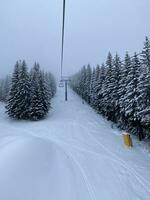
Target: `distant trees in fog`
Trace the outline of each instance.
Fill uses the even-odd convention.
[[[11,77],[9,76],[5,77],[7,78],[1,79],[0,80],[0,101],[5,102],[7,101],[9,92],[11,85]]]

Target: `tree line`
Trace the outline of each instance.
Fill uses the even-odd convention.
[[[33,68],[29,71],[27,65],[25,61],[17,61],[15,67],[14,66],[14,71],[11,77],[6,77],[6,79],[1,80],[0,83],[0,100],[6,102],[6,111],[9,116],[9,117],[21,120],[32,120],[36,121],[42,119],[46,116],[49,111],[51,107],[51,100],[54,96],[56,92],[56,84],[54,76],[50,73],[45,72],[40,69],[40,65],[37,63],[35,63]]]
[[[5,76],[7,77],[2,79],[1,77],[0,82],[0,101],[2,102],[6,102],[8,98],[8,96],[10,89],[11,81],[11,77],[9,76]]]
[[[139,54],[136,53],[131,57],[127,51],[123,63],[117,53],[113,59],[113,55],[109,52],[106,62],[100,66],[98,64],[96,68],[92,69],[89,64],[87,67],[83,66],[81,70],[70,78],[72,79],[71,84],[70,84],[73,90],[79,95],[99,113],[108,119],[117,124],[120,128],[129,132],[135,134],[139,137],[139,141],[150,136],[150,41],[147,36],[144,43],[143,51]]]

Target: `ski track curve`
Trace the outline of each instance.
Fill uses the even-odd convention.
[[[106,148],[102,145],[99,143],[99,147],[100,145],[102,149],[103,148],[108,153],[114,157],[114,155],[115,155],[116,159],[112,158],[108,155],[102,155],[99,153],[83,149],[83,148],[76,147],[75,145],[73,146],[68,144],[64,142],[60,142],[61,145],[61,143],[65,145],[70,146],[70,148],[74,148],[78,150],[79,151],[88,153],[94,155],[92,156],[96,156],[101,157],[102,156],[109,159],[118,164],[128,171],[129,174],[135,177],[140,184],[145,188],[143,189],[146,189],[148,193],[150,193],[150,189],[146,185],[148,184],[149,186],[149,182],[141,177],[135,170],[130,167],[122,160],[118,157],[110,151],[109,152],[107,148],[107,151]]]
[[[136,170],[129,166],[118,156],[114,153],[111,152],[111,151],[98,141],[99,140],[87,131],[87,133],[92,140],[101,148],[106,152],[107,152],[108,156],[107,157],[114,162],[115,162],[120,165],[125,169],[127,170],[130,175],[134,176],[137,180],[147,191],[150,195],[150,183],[136,172]],[[62,148],[62,149],[66,155],[67,155],[71,158],[74,159],[74,163],[77,165],[80,170],[87,186],[89,193],[93,195],[91,195],[92,200],[95,200],[96,198],[93,191],[95,191],[88,180],[87,176],[84,170],[81,166],[77,160],[75,160],[71,154],[66,152],[63,147],[62,147],[64,143],[64,145],[68,145],[71,147],[73,147],[73,146],[63,141],[59,141],[54,139],[50,139],[49,137],[44,137],[45,140],[49,140],[53,142],[61,148]],[[96,152],[91,151],[83,149],[84,148],[76,147],[74,144],[74,149],[75,148],[79,151],[84,151],[88,153],[90,153],[96,156],[101,156],[101,154]],[[43,139],[43,136],[41,137],[35,135],[32,131],[28,131],[24,130],[25,133],[29,136],[37,137]],[[20,131],[23,129],[19,128]],[[14,129],[16,128],[14,127],[13,127]],[[111,157],[109,156],[110,154],[111,156]],[[112,157],[113,155],[113,159]],[[18,130],[18,127],[17,128]],[[106,155],[105,156],[106,158]]]
[[[89,196],[90,199],[92,200],[96,200],[96,198],[92,187],[89,181],[87,176],[86,175],[86,174],[81,166],[77,160],[73,157],[71,153],[69,153],[60,145],[53,140],[52,140],[48,138],[39,137],[34,135],[29,135],[25,136],[25,139],[31,139],[36,142],[37,138],[40,141],[45,143],[46,144],[51,144],[49,145],[53,144],[54,145],[56,149],[60,150],[60,152],[64,154],[69,160],[72,164],[72,166],[76,168],[76,169],[81,175],[80,177],[85,185],[86,190],[87,189]],[[14,137],[12,136],[11,140],[6,143],[6,145],[2,145],[2,149],[6,150],[5,149],[9,144],[13,144],[13,143],[15,144],[17,142],[22,141],[22,136],[14,136]]]
[[[115,154],[113,153],[107,148],[99,142],[97,140],[92,134],[88,133],[89,136],[90,134],[90,136],[95,142],[95,143],[105,150],[108,154],[113,156],[113,160],[120,164],[120,162],[122,166],[129,171],[130,174],[135,176],[139,183],[146,189],[149,194],[150,192],[150,188],[149,190],[150,186],[150,183],[142,177],[131,167],[130,167],[121,159]],[[148,186],[148,187],[146,186],[147,184]]]
[[[64,154],[68,157],[73,164],[75,164],[75,167],[76,165],[81,174],[85,183],[85,184],[87,187],[89,194],[89,195],[91,199],[92,200],[96,200],[95,193],[94,195],[94,190],[88,179],[88,178],[84,170],[79,163],[72,155],[72,154],[67,152],[63,147],[56,142],[53,141],[55,140],[51,140],[47,138],[47,139],[45,138],[46,141],[50,140],[54,144],[60,149],[61,149]],[[38,138],[40,138],[39,136]]]

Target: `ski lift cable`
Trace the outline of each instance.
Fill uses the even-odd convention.
[[[66,4],[66,0],[63,0],[63,14],[62,29],[62,39],[61,54],[61,78],[62,80],[63,72],[63,68],[64,54],[64,43],[65,29],[65,12]]]
[[[62,39],[61,54],[61,79],[62,81],[63,73],[63,69],[64,55],[64,46],[65,32],[65,18],[66,4],[66,0],[63,0],[63,14],[62,29]],[[135,54],[138,56],[142,54],[144,52],[140,52],[140,53]],[[121,64],[123,64],[125,60],[123,60],[122,59]],[[131,58],[131,59],[135,57],[133,56],[129,58]]]

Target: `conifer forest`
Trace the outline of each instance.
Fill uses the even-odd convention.
[[[8,115],[12,118],[14,118],[20,120],[34,120],[36,121],[41,119],[45,117],[51,108],[51,100],[54,96],[56,92],[56,84],[54,76],[49,72],[45,72],[40,69],[40,65],[37,63],[35,63],[33,68],[29,72],[25,61],[17,61],[12,76],[8,76],[0,81],[0,100],[6,103],[6,111]]]
[[[144,44],[143,50],[139,54],[135,53],[134,56],[130,56],[128,52],[126,54],[122,63],[118,53],[113,57],[109,51],[106,62],[101,65],[97,65],[97,67],[93,68],[89,65],[87,67],[83,66],[81,70],[76,74],[71,77],[71,86],[74,91],[78,94],[99,113],[101,114],[109,120],[117,124],[118,127],[131,133],[136,134],[139,138],[140,141],[146,137],[150,137],[150,41],[148,37],[146,37]]]

